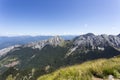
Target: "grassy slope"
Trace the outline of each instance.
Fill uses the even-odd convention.
[[[70,67],[62,68],[50,74],[45,75],[38,78],[38,80],[92,80],[93,77],[104,78],[105,78],[110,74],[111,74],[116,78],[120,78],[120,57],[114,57],[116,58],[106,59],[100,59],[92,61],[89,61],[79,65],[75,65]]]

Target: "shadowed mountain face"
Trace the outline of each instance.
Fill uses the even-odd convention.
[[[49,73],[63,66],[67,66],[76,64],[77,63],[81,63],[85,61],[101,58],[110,58],[116,56],[120,54],[120,38],[119,36],[107,35],[95,35],[91,33],[89,33],[87,34],[78,36],[72,40],[65,40],[58,36],[56,36],[47,40],[37,41],[39,42],[33,42],[28,44],[11,47],[10,47],[0,50],[0,56],[1,54],[0,61],[0,75],[2,76],[1,79],[3,79],[3,80],[9,76],[11,74],[18,77],[15,78],[18,80],[20,80],[20,78],[24,78],[25,76],[30,77],[30,75],[32,76],[30,80],[34,80],[41,75],[46,74],[44,73]],[[34,72],[31,71],[34,70]]]

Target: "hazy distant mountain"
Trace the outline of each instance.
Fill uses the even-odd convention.
[[[112,35],[104,35],[106,34],[99,35],[95,35],[91,33],[89,33],[87,34],[78,36],[71,40],[65,40],[62,38],[58,36],[53,37],[45,40],[34,42],[28,43],[28,44],[11,47],[6,48],[1,50],[0,52],[1,56],[0,61],[0,75],[2,76],[1,79],[4,79],[11,75],[13,75],[15,76],[17,80],[23,79],[26,77],[28,77],[33,76],[28,80],[36,80],[36,78],[44,74],[49,73],[63,66],[67,66],[76,64],[80,63],[79,64],[86,61],[101,58],[110,58],[115,56],[120,55],[120,37]],[[32,72],[33,71],[35,72]]]
[[[23,36],[9,37],[3,36],[1,37],[0,38],[0,49],[2,49],[10,46],[19,45],[27,44],[28,43],[42,40],[48,39],[54,36]],[[66,40],[70,40],[74,38],[76,36],[67,35],[69,36],[65,35],[67,36],[60,36]]]

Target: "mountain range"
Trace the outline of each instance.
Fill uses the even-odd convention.
[[[7,80],[11,75],[13,79],[11,80],[35,80],[39,77],[45,74],[47,74],[59,69],[59,68],[64,67],[65,67],[77,64],[81,64],[87,61],[96,60],[96,59],[105,58],[107,59],[115,57],[120,55],[120,35],[108,35],[104,34],[98,35],[94,35],[93,33],[90,33],[82,35],[76,37],[72,39],[63,39],[63,38],[59,36],[51,37],[49,39],[32,42],[22,45],[17,45],[8,47],[0,50],[0,80]]]
[[[0,36],[0,49],[1,49],[11,46],[18,45],[22,45],[32,42],[43,40],[49,39],[50,38],[54,36],[18,36],[10,37],[4,36]],[[72,39],[76,36],[74,35],[67,35],[63,36],[65,35],[61,36],[63,35],[60,36],[66,40]]]

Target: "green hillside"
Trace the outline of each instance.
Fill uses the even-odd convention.
[[[119,78],[120,80],[120,63],[119,65],[120,61],[120,57],[114,57],[116,58],[106,59],[100,59],[86,62],[82,64],[78,65],[76,65],[69,67],[62,68],[52,73],[39,77],[37,80],[95,80],[92,78],[98,78],[105,79],[109,76],[107,75],[112,75],[116,78]]]
[[[44,74],[49,73],[57,69],[62,65],[64,65],[64,61],[63,61],[65,54],[69,48],[69,44],[67,43],[63,43],[59,46],[56,46],[56,47],[48,45],[45,46],[42,50],[29,48],[20,48],[20,50],[13,51],[13,52],[8,54],[7,57],[3,57],[0,61],[0,80],[8,80],[5,78],[9,77],[8,78],[10,77],[15,78],[11,80],[25,80],[29,77],[32,76],[32,77],[27,80],[37,80],[35,79],[39,77],[39,76]],[[12,67],[4,67],[5,64],[6,66],[6,64],[15,62],[18,61],[19,61],[19,64]],[[26,79],[24,79],[25,77]]]

